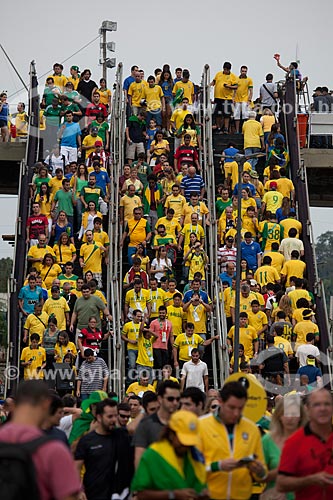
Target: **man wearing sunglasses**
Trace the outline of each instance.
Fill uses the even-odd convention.
[[[178,383],[173,381],[168,380],[161,383],[158,392],[158,401],[160,406],[157,412],[143,419],[140,423],[134,435],[133,442],[135,449],[135,467],[137,467],[143,453],[148,446],[159,439],[160,434],[174,412],[178,410],[180,399],[180,387]]]

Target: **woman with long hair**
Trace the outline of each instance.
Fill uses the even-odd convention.
[[[304,407],[298,395],[294,394],[290,394],[279,400],[276,405],[272,418],[270,426],[270,432],[264,435],[262,439],[263,450],[268,472],[265,481],[267,485],[266,491],[260,496],[260,500],[292,500],[295,498],[294,493],[280,493],[276,490],[275,483],[277,476],[279,463],[283,446],[286,440],[298,429],[306,424],[307,419]]]
[[[62,363],[66,354],[70,352],[75,358],[77,355],[77,350],[75,345],[73,342],[69,341],[69,337],[67,332],[65,331],[60,331],[58,334],[57,341],[55,345],[54,358],[57,363]]]
[[[165,140],[163,134],[161,131],[157,131],[155,135],[155,137],[151,144],[150,151],[151,157],[156,159],[160,157],[162,154],[166,154],[167,156],[170,152],[170,148],[169,143],[166,139]]]
[[[52,228],[52,220],[51,209],[53,196],[51,192],[50,193],[50,188],[48,182],[42,182],[40,185],[40,192],[36,194],[34,201],[40,205],[41,214],[46,216],[48,220],[48,226],[49,234],[51,234]]]
[[[174,85],[170,70],[166,70],[162,72],[160,77],[159,84],[163,91],[165,99],[165,109],[162,113],[162,126],[168,133],[170,128],[170,119],[172,114],[171,103],[173,99],[172,93],[173,85]]]
[[[40,187],[43,182],[49,183],[48,182],[50,181],[51,177],[48,172],[48,170],[46,166],[42,164],[39,168],[38,171],[37,175],[33,177],[33,183],[32,188],[36,195],[40,192]]]
[[[137,246],[137,250],[135,255],[132,257],[133,259],[136,257],[140,259],[141,261],[141,269],[142,269],[149,274],[150,272],[150,259],[148,255],[146,255],[146,251],[144,245],[143,247],[142,243],[139,243]]]
[[[287,294],[283,294],[280,299],[278,303],[278,307],[272,310],[271,317],[272,317],[272,321],[276,321],[278,311],[282,311],[284,312],[286,316],[285,320],[290,323],[292,323],[293,311],[293,309],[291,305],[291,301],[288,295]]]
[[[55,261],[55,257],[49,253],[45,253],[40,270],[40,275],[48,291],[51,288],[53,280],[59,276],[62,272],[61,268]]]
[[[93,273],[89,270],[85,272],[84,277],[84,282],[85,284],[89,283],[93,278],[94,280],[94,276]]]
[[[185,116],[183,125],[178,129],[177,134],[176,132],[177,137],[181,137],[181,143],[183,146],[184,142],[184,138],[185,134],[189,134],[191,136],[191,140],[190,144],[191,146],[201,148],[200,135],[200,129],[196,124],[192,114],[189,113]]]
[[[87,210],[82,214],[82,218],[81,227],[79,233],[78,238],[80,241],[87,230],[93,230],[94,228],[94,220],[96,217],[100,217],[103,221],[103,217],[101,213],[102,212],[97,211],[96,207],[96,203],[93,201],[89,201]]]
[[[282,201],[282,204],[280,208],[278,210],[277,208],[276,214],[277,222],[280,223],[280,221],[281,221],[289,217],[291,208],[291,205],[290,198],[286,197],[284,197]]]
[[[47,361],[46,369],[52,369],[54,360],[54,351],[58,336],[59,331],[57,325],[57,319],[52,313],[48,320],[48,325],[44,333],[42,345],[46,351],[46,363]]]
[[[190,233],[189,241],[189,245],[184,245],[183,252],[183,279],[186,283],[187,282],[189,274],[190,266],[190,262],[189,260],[185,260],[185,256],[187,256],[197,243],[200,243],[200,241],[197,237],[196,233],[192,232],[193,233]]]
[[[248,263],[246,259],[241,259],[241,264],[240,262],[241,268],[241,280],[246,280],[248,275],[249,270]]]
[[[61,234],[65,231],[67,233],[70,239],[71,243],[75,244],[74,243],[73,230],[71,223],[68,222],[67,215],[65,211],[61,210],[58,214],[58,216],[55,222],[52,227],[52,235],[54,238],[54,242],[57,243]]]
[[[56,258],[56,262],[61,266],[65,265],[68,262],[72,262],[74,263],[77,257],[76,250],[75,246],[70,241],[69,235],[65,232],[60,235],[58,242],[53,246],[53,248]]]
[[[83,206],[82,202],[80,198],[80,193],[82,188],[88,186],[88,179],[89,175],[88,173],[87,166],[83,164],[79,164],[77,171],[72,177],[70,181],[70,184],[75,194],[76,203],[75,208],[77,224],[77,228],[81,227],[82,215],[83,210]]]
[[[157,256],[153,259],[150,271],[150,274],[156,278],[159,283],[163,276],[170,277],[172,273],[172,262],[167,256],[167,250],[165,246],[160,246],[157,251]]]
[[[108,111],[108,113],[110,113],[111,107],[111,90],[107,88],[107,82],[105,78],[101,78],[99,82],[100,86],[98,90],[98,91],[100,95],[100,102],[105,105]]]
[[[207,397],[204,410],[204,414],[209,414],[213,413],[213,415],[220,406],[220,403],[218,399],[214,396],[209,396],[211,397]]]

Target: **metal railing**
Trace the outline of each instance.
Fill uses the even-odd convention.
[[[121,229],[119,219],[119,197],[120,191],[119,180],[124,160],[125,105],[122,88],[123,76],[123,68],[122,63],[119,63],[116,73],[116,80],[112,102],[111,121],[111,165],[110,170],[111,186],[111,190],[109,210],[109,236],[110,240],[109,259],[109,264],[107,270],[107,299],[113,319],[113,339],[109,338],[108,361],[109,368],[112,375],[110,378],[110,387],[121,397],[124,392],[124,386],[125,374],[124,361],[125,357],[121,337],[121,319],[122,285],[121,279],[122,267],[122,251],[120,247]]]

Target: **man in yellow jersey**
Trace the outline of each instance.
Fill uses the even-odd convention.
[[[123,226],[128,220],[132,218],[134,209],[142,206],[142,201],[140,197],[135,194],[136,190],[135,186],[133,184],[129,184],[127,194],[123,195],[120,200],[119,209],[120,224]]]
[[[305,309],[302,314],[303,320],[297,323],[294,328],[294,332],[297,336],[296,341],[296,351],[299,345],[306,344],[306,335],[309,333],[313,333],[315,337],[315,342],[318,343],[319,339],[319,329],[316,323],[313,322],[314,312],[310,309]]]
[[[44,348],[40,346],[40,336],[36,333],[31,334],[31,342],[30,346],[24,348],[21,353],[20,362],[21,366],[24,367],[24,380],[35,379],[43,379],[44,377],[43,369],[45,368],[46,364],[46,352]]]
[[[189,302],[183,305],[183,310],[186,314],[186,319],[187,323],[193,323],[194,327],[194,333],[200,335],[206,341],[207,329],[207,311],[209,314],[211,307],[202,300],[198,292],[194,292]]]
[[[240,305],[240,312],[247,312],[251,311],[251,304],[252,300],[257,300],[257,297],[255,293],[250,291],[250,286],[247,284],[242,284],[241,286]],[[230,309],[233,325],[235,322],[235,295],[231,298],[230,305]]]
[[[191,222],[191,215],[195,212],[198,216],[198,221],[202,226],[203,216],[205,216],[205,221],[206,225],[210,225],[210,213],[206,205],[203,201],[199,201],[199,195],[196,193],[191,193],[190,197],[190,201],[184,205],[180,222],[182,226]]]
[[[143,211],[142,207],[137,207],[133,209],[133,217],[129,219],[127,223],[120,243],[120,247],[122,248],[127,236],[129,237],[128,250],[128,260],[131,265],[132,261],[132,256],[136,253],[137,249],[137,245],[141,243],[145,248],[151,237],[151,231],[150,226],[147,220],[143,216]]]
[[[242,132],[244,136],[244,151],[246,156],[258,153],[264,149],[264,135],[262,127],[260,123],[256,119],[256,112],[251,110],[248,114],[248,120],[244,122],[242,128]],[[253,170],[255,170],[256,165],[259,159],[255,157],[248,160],[251,165]]]
[[[136,363],[136,368],[138,372],[139,377],[142,375],[149,378],[150,385],[153,381],[153,368],[154,364],[153,347],[154,341],[158,338],[159,334],[152,330],[147,326],[142,323],[140,328],[138,342],[138,355]]]
[[[80,257],[79,259],[81,268],[86,272],[89,270],[93,273],[95,279],[97,280],[99,288],[103,288],[102,279],[102,260],[105,253],[106,249],[102,244],[94,240],[94,236],[93,231],[87,230],[85,234],[86,238],[86,243],[83,244],[80,249]]]
[[[103,144],[103,141],[102,137],[98,136],[98,128],[96,127],[92,127],[90,131],[90,134],[86,135],[82,142],[82,146],[81,147],[82,151],[85,151],[85,157],[88,158],[90,154],[94,152],[95,150],[95,143],[101,141]]]
[[[291,228],[295,228],[297,230],[297,234],[296,236],[298,239],[302,232],[302,223],[296,219],[296,213],[294,209],[291,209],[288,217],[280,221],[280,225],[283,227],[285,236],[286,235],[288,235],[289,231]]]
[[[257,356],[259,344],[258,339],[258,335],[254,327],[248,325],[248,314],[245,312],[241,312],[239,316],[239,341],[244,347],[244,351],[245,355],[252,359]],[[227,341],[229,353],[233,351],[234,334],[235,326],[232,326],[228,333]]]
[[[203,227],[199,223],[198,213],[191,213],[191,223],[185,224],[180,234],[179,241],[179,251],[182,251],[182,244],[184,241],[184,247],[189,246],[190,242],[190,237],[191,233],[195,233],[198,240],[202,244],[204,244],[205,234]]]
[[[297,301],[301,298],[305,298],[310,304],[311,302],[311,297],[308,291],[304,289],[303,288],[303,279],[299,278],[294,278],[295,290],[288,292],[288,297],[289,297],[291,301],[291,305],[293,309],[297,309]]]
[[[236,133],[239,133],[240,121],[241,119],[245,120],[248,119],[249,108],[250,108],[252,102],[253,92],[253,82],[252,78],[248,77],[247,74],[248,69],[247,66],[241,66],[240,71],[240,75],[238,78],[238,86],[236,91],[235,100],[234,117],[236,129]]]
[[[144,92],[147,82],[141,80],[140,72],[139,74],[138,70],[135,74],[135,81],[131,83],[128,89],[127,94],[128,98],[128,102],[131,107],[132,111],[132,115],[137,115],[139,111],[142,106],[141,101],[143,98]]]
[[[185,332],[186,333],[182,333],[176,337],[173,347],[173,351],[174,367],[176,368],[178,367],[183,368],[184,363],[191,360],[191,352],[193,348],[198,348],[198,346],[205,346],[209,345],[220,337],[218,335],[214,336],[209,339],[205,340],[199,335],[194,333],[194,323],[186,323]],[[179,351],[179,362],[178,359],[178,349]]]
[[[248,396],[246,389],[240,382],[233,381],[225,384],[219,393],[219,406],[216,413],[202,416],[199,421],[199,435],[201,439],[201,450],[205,458],[206,468],[208,472],[207,481],[211,499],[217,500],[234,499],[245,500],[251,498],[253,480],[262,482],[267,475],[261,442],[261,436],[256,424],[245,418],[242,415]],[[241,461],[246,457],[252,457],[247,462]]]
[[[233,323],[231,314],[230,307],[231,302],[235,295],[236,287],[236,278],[232,278],[232,282],[231,286],[226,288],[223,292],[224,308],[226,316],[227,323],[227,327],[228,331],[229,331]]]
[[[263,259],[262,264],[256,271],[254,275],[254,279],[259,283],[261,287],[266,285],[269,283],[280,283],[280,277],[275,268],[271,265],[272,261],[271,257],[266,255]]]
[[[25,322],[24,326],[24,330],[23,343],[27,343],[30,344],[30,337],[32,333],[38,333],[42,341],[44,333],[48,325],[49,316],[46,312],[42,311],[43,305],[37,302],[34,306],[34,312],[28,315]]]
[[[46,79],[46,82],[49,78],[53,78],[55,86],[57,86],[62,92],[67,82],[67,80],[66,76],[62,75],[63,67],[63,65],[59,63],[55,63],[53,66],[53,71],[54,71],[53,75],[49,75]]]
[[[221,130],[223,124],[225,134],[228,133],[230,117],[232,113],[232,105],[234,101],[236,92],[238,85],[238,80],[236,75],[231,72],[231,63],[226,61],[223,65],[223,71],[218,72],[211,83],[211,86],[214,86],[214,99],[215,107],[214,112],[216,127]]]
[[[300,256],[299,252],[296,250],[291,251],[291,260],[287,261],[284,265],[281,271],[281,278],[282,282],[285,282],[285,286],[288,287],[290,286],[290,277],[293,276],[303,279],[306,268],[305,262],[299,260]]]
[[[173,304],[167,306],[167,316],[172,325],[173,329],[173,333],[175,338],[183,332],[182,326],[186,316],[183,311],[182,305],[182,295],[180,292],[176,292],[173,296]]]
[[[161,224],[165,227],[166,233],[173,236],[173,238],[177,239],[179,235],[182,228],[180,224],[175,216],[175,212],[174,208],[168,208],[166,212],[166,216],[164,217],[160,217],[157,221],[155,227],[156,228]]]
[[[125,296],[124,313],[124,318],[132,319],[134,310],[139,309],[143,313],[144,321],[146,321],[150,316],[150,291],[142,288],[142,280],[135,277],[134,282],[134,286],[132,290],[127,291]]]
[[[251,303],[251,308],[252,310],[248,312],[248,324],[254,328],[256,332],[258,338],[259,344],[259,350],[265,349],[265,345],[264,336],[268,329],[268,320],[267,316],[264,311],[260,310],[260,305],[258,300],[253,300]]]
[[[100,217],[95,217],[93,223],[94,224],[93,231],[93,240],[98,243],[99,243],[105,248],[104,259],[105,264],[108,265],[109,250],[110,242],[109,237],[107,232],[102,229],[102,225],[103,221]],[[88,241],[87,240],[86,234],[84,234],[82,240],[84,242]]]
[[[60,331],[66,330],[66,326],[69,326],[70,320],[70,309],[66,300],[64,297],[60,296],[60,288],[57,286],[51,286],[51,297],[46,300],[43,307],[43,311],[49,316],[52,314],[56,317],[57,321],[57,326]]]
[[[183,209],[186,204],[186,200],[184,196],[180,194],[180,188],[178,184],[174,184],[172,187],[172,194],[168,195],[166,199],[164,206],[166,215],[167,215],[168,210],[172,208],[174,211],[174,216],[176,220],[180,221],[183,211]]]
[[[191,114],[190,110],[188,108],[189,104],[189,100],[187,97],[183,97],[181,106],[177,107],[173,112],[170,121],[170,127],[172,132],[174,133],[182,127],[186,115]],[[175,136],[174,139],[174,152],[180,146],[182,138],[180,136],[179,138]]]
[[[272,260],[271,264],[277,271],[279,275],[280,273],[285,261],[284,256],[280,253],[279,252],[279,243],[275,242],[274,241],[271,245],[271,250],[264,253],[264,256],[269,256]]]
[[[183,91],[183,97],[187,98],[190,105],[192,105],[194,101],[194,86],[192,82],[190,80],[190,74],[188,70],[184,69],[182,73],[182,79],[174,84],[174,86],[172,92],[173,96],[175,96],[178,90],[182,89]]]
[[[270,212],[266,212],[266,220],[259,223],[259,230],[262,239],[261,244],[263,251],[270,250],[272,243],[277,242],[279,245],[284,236],[284,230],[282,226],[278,223],[275,214],[271,214]]]
[[[155,319],[158,317],[158,313],[159,307],[166,304],[166,295],[164,290],[160,288],[158,288],[158,282],[157,280],[154,276],[150,278],[149,298],[150,302],[150,320]]]
[[[284,326],[276,323],[273,330],[274,342],[275,347],[282,349],[285,353],[288,358],[292,358],[293,356],[293,350],[289,341],[283,336],[284,334]]]
[[[28,263],[36,268],[37,271],[40,271],[45,254],[49,253],[55,257],[54,251],[51,247],[47,245],[47,238],[45,234],[38,234],[38,245],[32,245],[29,250],[27,256]]]
[[[161,86],[156,84],[154,75],[150,75],[147,80],[148,84],[144,89],[142,99],[144,99],[147,107],[146,123],[149,123],[150,119],[154,118],[158,126],[162,126],[162,114],[165,110],[165,99],[163,91]]]
[[[270,189],[270,191],[266,192],[263,197],[261,209],[263,215],[266,211],[272,212],[270,213],[275,214],[277,210],[281,207],[283,198],[283,195],[279,192],[277,190],[277,182],[275,181],[271,181],[269,185]]]
[[[127,348],[128,366],[128,372],[131,376],[130,370],[135,370],[137,357],[138,353],[138,343],[139,333],[143,317],[142,311],[138,309],[134,309],[132,315],[132,320],[124,324],[121,335],[122,340],[126,343]],[[129,381],[131,378],[129,375]]]
[[[293,183],[290,179],[286,177],[287,173],[286,169],[282,167],[279,172],[281,177],[276,180],[277,184],[277,191],[281,193],[285,197],[286,197],[291,200],[292,204],[293,205],[294,205],[295,197],[295,188]]]
[[[176,293],[180,293],[178,289],[177,291],[177,283],[176,279],[172,278],[168,279],[168,288],[165,292],[165,300],[166,306],[167,306],[172,303],[173,297]],[[182,294],[181,295],[183,298]]]
[[[19,102],[17,106],[17,113],[15,119],[15,124],[17,137],[16,141],[22,140],[27,138],[28,130],[28,116],[25,111],[25,105],[23,102]]]
[[[149,377],[145,376],[141,373],[137,382],[133,382],[126,390],[126,394],[133,393],[138,396],[142,398],[145,392],[150,391],[155,393],[155,387],[150,384],[149,383]]]

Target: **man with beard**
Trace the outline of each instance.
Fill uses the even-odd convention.
[[[81,499],[94,500],[109,500],[114,494],[118,494],[120,498],[126,498],[126,491],[129,487],[133,472],[133,461],[129,438],[127,431],[121,428],[116,428],[118,413],[116,401],[108,398],[96,404],[96,426],[95,430],[83,436],[78,443],[75,455],[76,464],[79,471],[85,465],[85,473],[83,481],[84,492],[85,496],[81,493]]]

